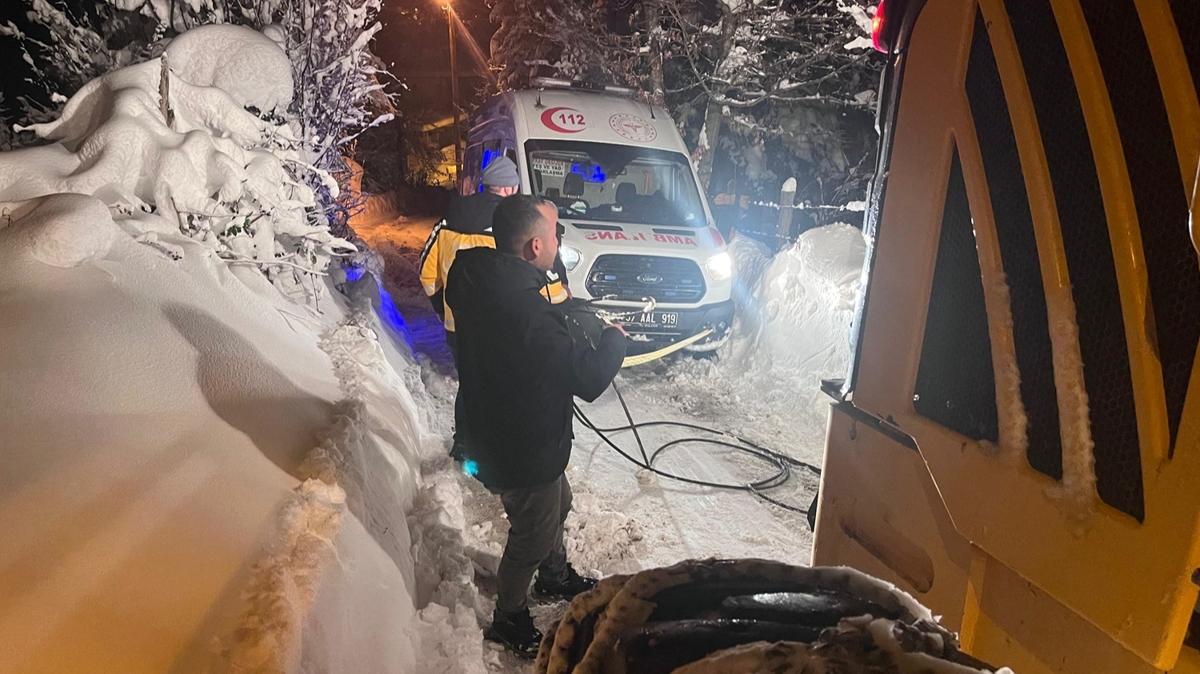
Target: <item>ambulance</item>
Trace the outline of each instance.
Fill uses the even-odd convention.
[[[684,143],[668,113],[641,101],[628,89],[538,78],[534,89],[511,91],[491,97],[471,116],[461,186],[465,193],[479,189],[481,173],[491,160],[506,155],[519,167],[522,193],[537,195],[557,205],[562,234],[561,253],[573,297],[591,300],[599,309],[621,316],[632,341],[632,351],[651,352],[708,331],[703,337],[684,348],[694,352],[713,351],[727,338],[732,321],[733,263],[710,212]]]

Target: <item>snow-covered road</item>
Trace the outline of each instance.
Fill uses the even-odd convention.
[[[673,563],[686,558],[721,557],[763,557],[805,565],[810,559],[812,536],[804,516],[766,502],[747,492],[700,487],[645,473],[607,446],[596,433],[577,423],[574,451],[568,474],[576,494],[574,512],[568,522],[568,550],[574,564],[582,570],[604,575]],[[624,370],[617,380],[636,422],[671,420],[707,426],[741,436],[808,462],[820,463],[824,427],[804,414],[788,414],[786,401],[770,400],[777,392],[766,386],[759,397],[746,397],[745,388],[730,382],[740,375],[711,362],[684,358]],[[356,225],[356,230],[384,258],[387,290],[398,309],[423,369],[426,386],[437,402],[437,414],[447,420],[452,416],[453,370],[437,320],[416,281],[416,261],[433,222],[431,218],[400,219]],[[460,475],[467,524],[466,541],[486,603],[507,526],[499,501],[472,479]],[[776,469],[748,455],[708,444],[685,444],[671,449],[658,460],[657,467],[708,481],[742,483],[772,475]],[[798,469],[787,484],[771,492],[772,497],[802,509],[809,506],[818,478]],[[600,427],[622,426],[628,423],[613,389],[582,409]],[[677,438],[702,434],[676,428],[651,427],[640,431],[648,451]],[[506,654],[492,657],[490,667],[502,671],[522,671],[524,665]],[[632,432],[620,432],[610,437],[632,455],[638,452]],[[562,606],[535,608],[540,622],[550,622]]]

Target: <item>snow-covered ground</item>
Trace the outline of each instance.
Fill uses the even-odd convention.
[[[360,233],[382,255],[322,275],[323,261],[347,248],[308,216],[314,195],[293,176],[306,165],[288,140],[294,128],[244,108],[282,109],[290,95],[286,60],[270,40],[245,28],[211,27],[184,36],[168,49],[169,72],[156,60],[110,73],[73,96],[61,121],[37,128],[50,145],[0,154],[0,455],[0,588],[0,671],[145,672],[447,672],[520,671],[525,665],[484,646],[479,625],[491,615],[490,584],[506,529],[498,500],[455,469],[445,455],[455,383],[439,325],[416,285],[415,263],[429,220],[360,222]],[[795,248],[773,257],[748,240],[733,243],[742,274],[737,333],[715,361],[677,360],[627,371],[618,379],[637,421],[681,420],[733,432],[810,462],[820,461],[825,404],[816,391],[818,377],[839,375],[862,241],[850,227],[807,232]],[[756,556],[806,564],[811,543],[804,517],[742,492],[699,488],[643,474],[580,427],[570,472],[577,496],[568,527],[570,555],[578,568],[604,574],[708,556]],[[689,444],[662,456],[660,467],[710,480],[744,482],[763,476],[765,468],[743,454]],[[805,509],[816,480],[801,473],[771,497]],[[599,425],[623,425],[623,414],[611,391],[585,411]],[[675,430],[646,429],[642,436],[651,449],[679,435]],[[246,57],[254,61],[256,80],[225,77]],[[548,621],[561,606],[539,606],[538,619]],[[630,432],[613,439],[632,450]]]

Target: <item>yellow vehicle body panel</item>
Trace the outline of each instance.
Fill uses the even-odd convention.
[[[1194,358],[1179,387],[1179,350],[1166,352],[1167,326],[1188,326],[1184,310],[1200,325],[1200,307],[1156,299],[1154,251],[1167,227],[1180,250],[1196,239],[1185,221],[1147,221],[1145,168],[1132,164],[1128,101],[1119,106],[1106,34],[1096,13],[1105,3],[1070,0],[928,0],[892,68],[902,75],[882,174],[887,190],[876,190],[872,258],[850,384],[831,414],[813,563],[851,565],[892,580],[929,605],[960,631],[965,651],[1018,672],[1199,672],[1197,598],[1200,579],[1200,358]],[[1093,263],[1116,281],[1110,300],[1122,352],[1108,355],[1127,363],[1129,442],[1115,449],[1138,465],[1126,468],[1128,502],[1112,497],[1113,459],[1093,453],[1099,398],[1090,399],[1097,357],[1081,347],[1095,339],[1093,326],[1080,320],[1079,294],[1093,273],[1068,253],[1079,231],[1060,183],[1069,172],[1058,134],[1064,122],[1035,103],[1042,53],[1017,39],[1012,19],[1034,4],[1046,5],[1047,26],[1060,43],[1081,116],[1079,133],[1091,156],[1078,159],[1094,169],[1099,220],[1085,224],[1090,237],[1099,231],[1111,250]],[[995,438],[971,437],[932,418],[915,405],[943,225],[953,174],[960,173],[974,240],[995,395]],[[1142,31],[1167,126],[1171,150],[1164,198],[1194,206],[1200,152],[1200,111],[1186,41],[1168,0],[1113,0],[1128,3],[1133,20],[1119,30]],[[996,181],[995,127],[988,127],[970,93],[979,88],[980,55],[990,49],[1011,137],[1016,180]],[[1021,369],[1018,351],[1031,348],[1014,324],[1028,319],[1028,294],[1012,284],[1013,254],[1037,261],[1026,287],[1040,288],[1047,374]],[[1028,250],[1012,248],[1012,201],[1027,200]],[[1038,411],[1054,416],[1056,447],[1030,446]],[[1055,395],[1048,407],[1029,400],[1025,385],[1039,377]],[[1031,456],[1056,453],[1061,476],[1033,465]]]

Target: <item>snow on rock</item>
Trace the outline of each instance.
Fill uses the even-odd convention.
[[[0,249],[3,255],[26,253],[42,263],[56,267],[74,267],[86,261],[102,257],[108,252],[118,231],[105,205],[96,198],[77,194],[58,194],[21,204],[10,216],[13,224],[0,231]]]
[[[243,106],[252,106],[262,111],[284,110],[291,101],[293,94],[293,81],[290,61],[270,35],[258,32],[248,27],[228,25],[209,25],[195,28],[172,40],[165,53],[173,73],[194,86],[212,87],[222,90]]]

